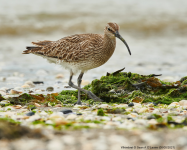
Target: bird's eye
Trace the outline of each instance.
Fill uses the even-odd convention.
[[[109,27],[108,30],[108,31],[112,31]]]

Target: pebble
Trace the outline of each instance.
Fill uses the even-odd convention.
[[[27,84],[25,84],[21,86],[23,89],[29,89],[31,87]]]
[[[134,118],[138,116],[138,114],[136,113],[131,113],[127,115],[130,116],[128,117]]]
[[[139,109],[138,113],[143,113],[148,112],[148,108],[144,107],[140,109]]]
[[[77,118],[77,115],[73,114],[71,114],[67,116],[66,119],[69,120],[73,120]]]
[[[41,105],[37,103],[35,103],[33,104],[37,107],[41,107]]]
[[[57,79],[61,79],[65,77],[64,76],[63,74],[57,74],[56,77]]]
[[[27,116],[31,116],[35,115],[35,112],[32,111],[25,114]]]
[[[109,108],[111,107],[107,104],[102,104],[97,107],[99,108]]]
[[[28,85],[32,88],[35,87],[35,86],[32,81],[27,81],[24,83]]]
[[[61,113],[65,114],[73,113],[73,111],[69,109],[65,109],[67,110],[62,110],[59,112],[63,112]]]
[[[181,105],[183,109],[187,109],[187,100],[182,100],[180,102],[179,100],[180,107]]]
[[[23,93],[23,92],[18,91],[11,89],[9,93],[10,94],[15,95]]]
[[[48,87],[47,86],[46,91],[50,92],[54,91],[54,88],[52,87]]]
[[[127,108],[129,106],[126,104],[120,104],[115,106],[117,108]]]
[[[133,107],[134,106],[134,102],[133,104],[132,102],[128,104],[129,107]]]
[[[11,102],[7,100],[2,100],[1,102],[0,100],[0,104],[9,104]]]

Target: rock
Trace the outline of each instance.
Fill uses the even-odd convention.
[[[65,77],[64,76],[63,74],[57,74],[56,77],[57,79],[61,79]]]
[[[33,84],[44,84],[44,82],[42,81],[33,81]]]
[[[168,109],[177,108],[175,107],[180,106],[179,102],[172,102],[169,106],[168,104]]]
[[[13,107],[16,109],[21,109],[23,107],[20,105],[14,105]]]
[[[158,109],[155,109],[151,112],[155,114],[156,114],[160,112]]]
[[[187,109],[187,100],[182,100],[180,102],[179,100],[180,107],[181,105],[183,109]]]
[[[73,113],[73,111],[69,109],[65,109],[67,110],[62,110],[59,112],[63,112],[61,113],[65,114]]]
[[[9,93],[9,94],[14,95],[20,94],[24,92],[22,92],[11,89]]]
[[[133,104],[132,102],[128,104],[129,107],[133,107],[134,106],[134,102]]]
[[[77,113],[77,115],[82,115],[82,113]]]
[[[57,104],[57,105],[54,106],[56,107],[62,107],[62,105],[61,104]]]
[[[47,86],[46,91],[50,92],[54,91],[54,88],[52,87],[48,87]]]
[[[29,89],[31,87],[27,84],[25,84],[21,86],[23,89]]]
[[[32,111],[25,114],[27,116],[31,116],[35,115],[35,112]]]
[[[41,105],[37,103],[35,103],[33,104],[37,107],[41,107]]]
[[[158,122],[154,119],[152,119],[147,122],[147,123],[151,125],[156,125],[157,123]]]
[[[47,113],[44,111],[43,111],[39,114],[42,116],[47,116],[49,114]]]
[[[114,89],[113,89],[108,92],[110,93],[116,93]]]
[[[155,119],[157,118],[153,115],[151,115],[147,117],[148,120]]]
[[[139,113],[143,113],[148,112],[148,108],[144,107],[142,108],[137,112]]]
[[[126,104],[120,104],[115,106],[117,108],[127,108],[129,106]]]
[[[153,107],[149,107],[148,110],[149,113],[152,113],[155,109]]]
[[[0,94],[3,96],[7,95],[6,94],[6,92],[0,91]]]
[[[66,119],[69,120],[75,120],[77,117],[77,115],[73,114],[71,114],[67,116]]]
[[[28,84],[31,88],[35,87],[35,86],[32,81],[26,81],[25,84]]]
[[[112,107],[107,104],[102,104],[97,107],[99,108],[109,108]]]
[[[138,116],[138,114],[136,113],[131,113],[127,115],[130,116],[128,117],[134,118]]]
[[[1,102],[0,100],[0,104],[9,104],[11,102],[7,100],[2,100]]]

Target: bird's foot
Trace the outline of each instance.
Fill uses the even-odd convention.
[[[103,100],[98,97],[94,94],[92,92],[88,91],[87,93],[89,97],[95,101],[97,101],[102,102]]]
[[[82,103],[79,99],[76,103],[73,104],[75,105],[82,105]]]

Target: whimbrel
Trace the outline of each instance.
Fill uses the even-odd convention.
[[[116,45],[116,37],[120,39],[126,46],[131,56],[131,52],[126,42],[119,33],[119,26],[115,23],[108,23],[104,29],[104,35],[98,34],[77,34],[70,36],[68,36],[56,41],[48,41],[48,40],[36,42],[32,42],[33,46],[27,46],[23,54],[27,54],[32,53],[43,57],[47,59],[51,63],[58,63],[70,71],[69,86],[70,86],[78,90],[78,101],[75,103],[81,105],[80,91],[86,93],[89,97],[95,101],[103,101],[91,92],[81,88],[81,83],[84,72],[89,70],[100,66],[106,63],[112,55],[115,49]],[[72,76],[78,72],[80,72],[77,82],[78,86],[74,85],[72,81]]]

